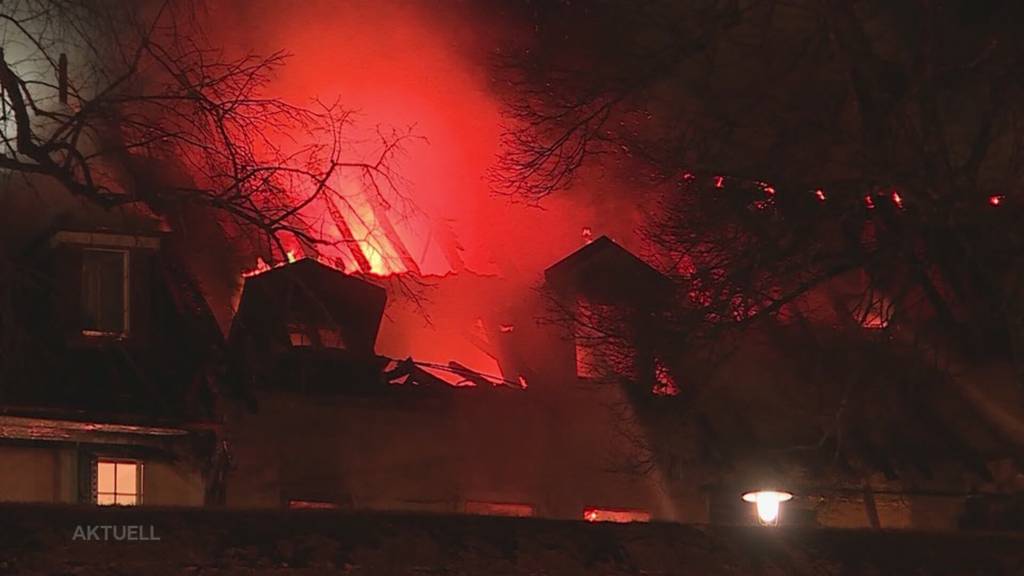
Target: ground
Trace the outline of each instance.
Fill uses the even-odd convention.
[[[529,519],[341,513],[333,511],[266,511],[115,509],[7,505],[0,507],[0,575],[191,575],[214,576],[297,574],[407,575],[412,574],[598,576],[616,574],[678,575],[961,575],[1024,574],[1024,535],[980,533],[932,533],[854,530],[730,528],[651,523],[622,525]],[[75,540],[75,529],[92,525],[142,525],[142,536],[156,536],[160,541],[106,542]]]

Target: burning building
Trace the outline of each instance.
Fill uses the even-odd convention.
[[[4,498],[19,501],[140,505],[226,505],[230,507],[326,507],[365,510],[413,510],[602,519],[674,518],[661,486],[650,477],[630,474],[617,465],[615,453],[634,449],[619,434],[618,411],[629,403],[613,389],[582,386],[575,376],[577,349],[559,326],[535,322],[546,301],[538,295],[504,317],[510,323],[475,332],[480,353],[492,356],[495,372],[481,373],[454,358],[447,364],[378,356],[375,345],[387,298],[385,289],[307,258],[247,277],[229,337],[224,341],[198,287],[157,232],[115,232],[108,228],[102,231],[57,230],[27,255],[48,288],[33,292],[21,310],[36,326],[26,364],[44,368],[25,372],[5,386],[4,458],[16,473],[5,476]],[[576,281],[598,286],[608,271],[580,268],[575,257],[551,269],[560,291]],[[620,247],[603,238],[586,249],[591,252]]]
[[[506,515],[602,521],[754,522],[753,508],[740,497],[760,491],[787,497],[782,522],[843,526],[954,527],[977,502],[1008,501],[1021,486],[1013,445],[993,422],[1015,421],[985,401],[959,405],[963,393],[936,385],[900,405],[878,387],[862,386],[850,401],[796,366],[814,366],[792,342],[797,322],[763,325],[721,345],[736,349],[720,367],[683,345],[665,316],[693,314],[692,301],[705,297],[695,281],[681,288],[630,250],[593,230],[627,227],[618,210],[584,227],[580,248],[573,206],[531,228],[506,215],[514,209],[464,210],[464,198],[447,192],[448,181],[470,181],[452,159],[428,175],[421,212],[386,185],[392,141],[386,139],[378,162],[351,163],[332,157],[325,171],[273,164],[292,150],[265,159],[237,124],[224,146],[205,147],[202,138],[164,139],[107,146],[131,130],[107,129],[119,119],[104,118],[87,147],[122,151],[98,188],[75,187],[84,168],[65,170],[29,138],[12,138],[35,125],[5,114],[2,126],[12,159],[35,154],[33,168],[4,181],[1,214],[18,216],[4,231],[4,353],[0,424],[1,498],[15,501],[83,504],[310,508]],[[892,317],[891,303],[881,294],[856,305],[857,328],[884,334]],[[824,360],[855,371],[843,353],[862,342],[836,333]],[[5,105],[26,92],[5,62]],[[816,434],[825,418],[844,419],[845,438]],[[52,96],[68,107],[66,55]],[[456,132],[481,138],[463,148],[489,148],[463,115]],[[808,314],[820,324],[847,322],[849,314]],[[305,148],[311,165],[327,147],[317,140]],[[885,341],[879,350],[906,364],[913,363]],[[447,213],[463,215],[461,235],[450,229]],[[516,246],[481,259],[487,243]],[[473,83],[453,74],[461,93],[472,93]],[[725,195],[726,178],[716,175],[713,188]],[[841,292],[850,275],[827,287]],[[481,116],[495,112],[476,101]],[[817,204],[832,197],[818,189]]]
[[[237,466],[228,479],[228,506],[301,506],[535,516],[578,519],[599,514],[635,518],[672,518],[672,511],[655,481],[616,469],[613,448],[632,449],[618,436],[610,404],[625,402],[606,390],[582,388],[574,377],[575,356],[572,343],[553,330],[534,327],[528,309],[507,318],[511,323],[478,333],[480,351],[493,357],[494,373],[480,373],[453,359],[447,364],[376,356],[373,345],[384,308],[384,291],[364,280],[355,279],[310,260],[301,260],[247,279],[229,343],[242,357],[239,387],[251,397],[252,410],[240,409],[230,416],[229,432]]]
[[[607,237],[598,238],[546,269],[543,290],[527,291],[498,310],[477,310],[443,330],[452,355],[447,362],[419,359],[414,345],[404,357],[383,355],[377,340],[388,309],[388,292],[375,278],[352,276],[311,259],[301,259],[247,276],[228,336],[224,338],[184,258],[157,228],[82,230],[68,224],[26,245],[25,259],[45,289],[24,292],[19,312],[33,327],[20,372],[6,381],[0,454],[13,472],[4,476],[3,498],[14,501],[143,505],[316,508],[530,516],[601,521],[750,522],[752,511],[737,496],[758,479],[774,477],[799,494],[783,516],[786,522],[852,525],[950,527],[962,519],[967,501],[949,478],[977,478],[975,486],[993,485],[999,474],[988,462],[1006,450],[991,433],[935,396],[903,430],[904,443],[893,443],[884,430],[862,430],[855,457],[869,459],[877,474],[870,491],[842,476],[823,482],[800,476],[828,464],[775,446],[796,445],[803,432],[779,394],[791,378],[772,359],[776,352],[753,341],[717,377],[726,383],[699,397],[688,383],[700,373],[686,356],[660,346],[658,316],[670,301],[671,287],[665,277]],[[436,285],[457,295],[501,283],[500,279],[455,274]],[[914,465],[921,490],[913,493],[895,478]]]

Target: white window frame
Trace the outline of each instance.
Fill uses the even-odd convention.
[[[94,459],[92,468],[93,480],[93,503],[99,506],[140,506],[143,502],[144,461],[136,459],[111,457],[100,457]],[[135,493],[118,492],[116,483],[117,479],[117,471],[116,466],[119,464],[124,465],[128,464],[136,466],[136,489]],[[101,464],[114,464],[114,492],[100,492],[99,487],[99,470]],[[119,495],[135,497],[135,504],[119,504],[115,501]],[[100,494],[114,496],[115,503],[99,503]]]
[[[123,327],[121,331],[116,332],[88,329],[83,328],[81,332],[84,336],[93,337],[107,337],[111,336],[124,337],[130,333],[131,320],[130,315],[131,304],[130,297],[130,267],[131,263],[130,254],[130,250],[123,248],[116,248],[93,246],[84,246],[82,249],[83,256],[86,252],[112,252],[121,254],[123,266],[122,273],[123,307]]]

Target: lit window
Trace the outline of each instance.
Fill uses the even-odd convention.
[[[129,321],[129,280],[128,251],[122,250],[89,248],[82,251],[82,333],[88,335],[122,335],[128,333]]]
[[[887,298],[881,297],[875,298],[868,296],[856,307],[855,312],[856,318],[864,328],[875,329],[883,329],[887,327],[892,317],[894,311],[893,306]]]
[[[323,327],[317,328],[302,324],[289,324],[289,337],[291,345],[295,347],[315,347],[341,349],[345,349],[346,347],[339,330]]]
[[[519,517],[532,517],[534,514],[534,509],[530,504],[510,503],[477,502],[470,501],[465,503],[464,510],[467,514],[494,516]]]
[[[648,522],[651,520],[651,515],[647,512],[636,510],[620,510],[593,508],[588,508],[583,511],[583,518],[589,522],[613,522],[617,523]]]
[[[575,345],[576,371],[578,377],[583,378],[589,378],[599,376],[594,365],[594,357],[593,350],[585,343],[580,340],[582,339],[577,339]]]
[[[137,505],[141,503],[142,497],[142,463],[135,461],[113,460],[99,460],[96,464],[96,503],[100,505]]]

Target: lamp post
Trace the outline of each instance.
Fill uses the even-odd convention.
[[[744,493],[741,498],[746,502],[754,503],[756,507],[759,524],[767,526],[778,526],[781,515],[781,503],[791,500],[794,495],[788,491],[774,490],[765,490],[757,490]]]

